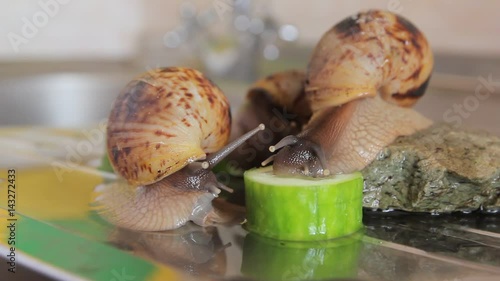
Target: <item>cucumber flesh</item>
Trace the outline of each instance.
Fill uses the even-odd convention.
[[[260,235],[281,240],[304,241],[325,240],[344,236],[356,232],[362,228],[362,201],[363,179],[361,173],[357,172],[352,174],[338,175],[320,179],[284,177],[273,175],[272,166],[246,171],[244,175],[247,215],[246,230]]]

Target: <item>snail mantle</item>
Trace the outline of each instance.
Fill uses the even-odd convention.
[[[380,152],[375,160],[362,171],[365,180],[364,189],[364,207],[374,209],[419,212],[446,213],[457,211],[468,212],[478,210],[494,213],[500,211],[500,138],[486,133],[457,129],[445,124],[438,124],[409,136],[400,137]]]

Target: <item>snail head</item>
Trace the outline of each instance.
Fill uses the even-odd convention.
[[[319,145],[311,141],[294,136],[287,136],[275,145],[268,148],[272,152],[281,149],[280,151],[263,162],[263,166],[271,161],[276,162],[273,166],[274,173],[278,175],[287,175],[315,177],[322,177],[327,176],[331,173],[327,168],[327,163],[323,152]]]

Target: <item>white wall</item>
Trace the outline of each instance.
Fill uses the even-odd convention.
[[[500,55],[500,1],[492,0],[471,1],[467,0],[328,0],[313,0],[309,1],[293,0],[252,0],[253,4],[261,14],[268,11],[281,23],[291,23],[296,25],[300,32],[299,42],[309,45],[314,44],[318,41],[322,34],[338,21],[361,10],[373,8],[390,10],[404,16],[417,25],[426,35],[435,51],[465,54]],[[179,8],[182,3],[190,2],[201,8],[206,8],[222,2],[231,3],[232,0],[145,0],[146,24],[148,33],[163,32],[167,31],[179,21]]]
[[[290,0],[272,0],[273,11],[280,20],[296,24],[301,32],[300,39],[304,42],[316,42],[321,35],[330,28],[333,24],[347,16],[357,12],[362,9],[375,8],[394,11],[406,17],[424,32],[435,51],[471,54],[500,55],[500,1],[492,0],[471,1],[467,0],[355,0],[346,1],[318,0],[303,2],[296,5],[290,5]]]
[[[115,0],[24,0],[20,1],[8,0],[0,0],[0,60],[8,61],[27,60],[52,60],[56,59],[73,60],[96,59],[102,58],[113,59],[121,59],[133,56],[137,53],[139,44],[139,36],[142,26],[143,5],[140,0],[129,0],[125,1]]]
[[[201,9],[209,8],[220,2],[233,3],[229,0],[103,0],[0,0],[0,61],[37,60],[77,60],[107,58],[112,59],[126,59],[134,57],[144,50],[163,50],[162,39],[164,34],[179,24],[179,8],[182,3],[192,3]],[[427,36],[436,52],[445,52],[490,55],[500,56],[500,1],[492,0],[473,1],[465,0],[316,0],[309,1],[287,0],[253,0],[254,6],[264,6],[273,14],[279,23],[294,23],[300,30],[299,42],[309,45],[315,44],[323,33],[341,19],[362,9],[373,8],[387,9],[396,11],[414,22]],[[22,31],[26,26],[25,19],[34,24],[34,15],[38,20],[38,30],[25,36]],[[45,11],[40,3],[52,3],[52,9],[59,10],[44,21]],[[17,46],[18,52],[9,39],[9,34],[16,34],[26,39]]]

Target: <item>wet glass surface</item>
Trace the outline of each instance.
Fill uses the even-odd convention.
[[[278,241],[250,234],[239,224],[204,228],[190,224],[173,231],[153,232],[139,232],[116,228],[102,220],[89,206],[90,194],[95,186],[103,182],[106,175],[96,170],[96,162],[102,155],[102,147],[98,145],[77,163],[63,169],[53,164],[66,159],[68,154],[63,152],[81,144],[82,133],[75,133],[37,129],[16,130],[4,131],[1,138],[3,159],[0,163],[15,163],[20,181],[19,193],[23,195],[19,200],[18,211],[27,218],[23,220],[27,227],[42,223],[39,228],[49,230],[48,226],[55,228],[54,232],[63,237],[71,235],[86,245],[91,243],[103,245],[95,248],[100,253],[108,252],[109,257],[100,257],[104,260],[133,256],[126,273],[133,275],[138,259],[148,262],[138,269],[146,271],[145,276],[166,276],[159,273],[168,274],[157,268],[164,266],[184,273],[180,280],[499,280],[500,270],[500,215],[479,213],[440,215],[364,211],[364,229],[350,236],[328,241],[304,243]],[[78,253],[87,266],[95,259],[95,252],[86,251],[86,247],[77,248]],[[104,280],[111,280],[116,272],[122,272],[122,267],[104,269]],[[88,271],[88,267],[76,264],[73,273],[80,276]],[[64,265],[65,255],[58,255],[51,263]],[[26,245],[23,250],[43,260],[44,255],[36,256],[36,251]],[[41,235],[24,232],[27,237],[35,238]],[[50,251],[62,250],[56,247]],[[118,250],[113,253],[109,248]]]
[[[434,216],[422,214],[393,213],[393,214],[370,212],[364,214],[364,230],[348,237],[327,241],[305,243],[280,241],[249,234],[239,226],[211,228],[202,228],[191,225],[172,232],[156,233],[140,233],[117,229],[110,237],[110,242],[120,248],[134,253],[175,267],[195,276],[216,280],[344,280],[497,280],[500,269],[500,218],[495,215],[473,214],[463,214]]]

